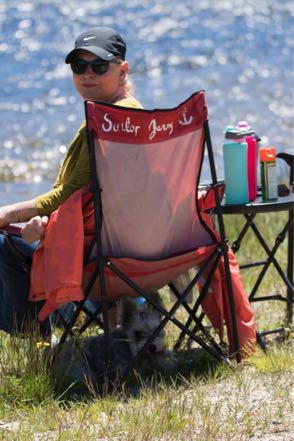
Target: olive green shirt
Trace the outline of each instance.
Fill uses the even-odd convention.
[[[83,186],[89,183],[91,178],[90,163],[87,142],[86,122],[84,121],[77,132],[69,148],[56,180],[51,191],[37,197],[35,204],[38,215],[48,215],[58,208],[60,204],[66,200],[71,194]],[[115,105],[134,108],[142,108],[142,106],[135,98],[126,98],[115,103]]]

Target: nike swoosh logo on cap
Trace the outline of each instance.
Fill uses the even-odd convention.
[[[95,39],[97,37],[93,36],[89,36],[91,37],[86,37],[82,40],[87,41],[91,39]]]

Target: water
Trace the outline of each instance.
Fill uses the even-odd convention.
[[[98,25],[113,26],[121,32],[128,44],[127,56],[136,90],[136,95],[146,108],[175,106],[196,90],[205,89],[208,101],[212,138],[219,178],[223,178],[222,145],[224,126],[246,119],[261,137],[264,145],[275,145],[279,151],[293,151],[293,2],[285,0],[249,0],[242,2],[235,0],[180,0],[149,0],[145,2],[136,0],[81,1],[39,0],[30,1],[0,0],[0,52],[1,56],[0,125],[0,184],[1,204],[30,198],[50,188],[65,154],[68,145],[84,116],[83,104],[72,86],[70,69],[64,63],[64,57],[72,47],[74,38],[88,27]]]

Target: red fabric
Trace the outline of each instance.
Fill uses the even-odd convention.
[[[228,247],[228,256],[234,304],[235,308],[240,347],[244,355],[254,350],[256,343],[256,329],[253,311],[242,283],[239,266],[232,250]],[[212,296],[210,291],[205,297],[201,305],[204,311],[210,320],[213,326],[219,334],[222,341],[224,337],[224,323],[225,323],[229,341],[231,354],[235,352],[233,337],[233,331],[231,319],[227,285],[225,275],[225,266],[223,258],[220,261],[211,284]],[[202,208],[202,218],[209,227],[213,229],[213,222],[209,211],[215,207],[215,197],[213,187],[207,191],[209,192],[201,194],[199,202]],[[223,196],[223,185],[218,188],[220,200]],[[220,241],[220,236],[216,238]]]
[[[207,293],[201,306],[222,340],[224,339],[224,325],[225,323],[230,347],[230,352],[235,353],[232,325],[228,297],[228,292],[225,275],[225,266],[222,258],[215,273],[210,287],[211,291]],[[244,355],[252,351],[256,342],[256,332],[254,316],[252,309],[247,296],[244,290],[240,275],[239,266],[231,249],[229,249],[228,254],[234,303],[235,305],[237,327],[238,329],[240,347]]]
[[[101,196],[103,211],[102,237],[104,254],[108,256],[125,256],[147,260],[152,259],[161,259],[183,251],[212,243],[214,236],[201,222],[195,206],[197,177],[200,171],[203,150],[204,134],[203,130],[194,130],[179,137],[170,137],[164,142],[156,142],[144,145],[131,143],[123,143],[100,139],[94,141],[97,174],[99,178],[99,185],[102,190]],[[148,114],[152,122],[153,114]],[[116,117],[115,109],[111,109]]]
[[[31,272],[31,286],[29,296],[29,300],[34,301],[45,300],[45,303],[38,316],[41,322],[51,313],[64,304],[73,301],[80,301],[84,299],[82,283],[83,271],[84,249],[88,247],[94,233],[93,212],[93,205],[89,206],[83,220],[83,213],[82,206],[91,195],[86,188],[82,188],[71,195],[50,217],[44,238],[40,243],[33,256]]]
[[[7,233],[12,235],[21,236],[21,227],[13,225],[7,225],[7,226],[0,228],[0,233]]]
[[[207,191],[199,192],[198,195],[198,204],[200,211],[206,212],[207,211],[214,209],[216,206],[215,194],[213,186],[211,186]],[[220,202],[223,198],[224,194],[224,184],[220,184],[222,185],[218,185],[217,189]]]
[[[203,129],[203,124],[207,119],[207,109],[204,91],[199,91],[191,96],[191,97],[180,105],[167,111],[162,111],[162,109],[156,109],[152,111],[146,111],[142,109],[128,108],[126,113],[126,108],[100,103],[98,107],[94,102],[86,101],[87,117],[87,126],[89,131],[95,130],[97,137],[101,140],[107,140],[120,143],[148,144],[164,142],[169,138],[176,138],[192,132],[198,129]]]
[[[45,304],[39,315],[39,320],[43,320],[52,312],[69,301],[79,301],[83,299],[83,287],[91,275],[94,268],[93,262],[83,268],[84,251],[92,241],[94,228],[92,204],[88,204],[87,209],[82,210],[82,206],[89,196],[83,188],[75,193],[53,213],[48,224],[44,240],[34,255],[31,276],[31,284],[30,301],[45,300]],[[194,266],[200,266],[210,255],[215,250],[215,244],[159,261],[148,261],[126,258],[110,258],[109,260],[144,290],[160,288],[186,270]],[[224,275],[224,265],[221,261],[211,284],[211,290],[207,295],[202,305],[205,312],[222,339],[224,335],[224,324],[226,324],[231,352],[235,350],[233,344],[229,305],[227,299],[227,290]],[[256,343],[255,326],[252,310],[242,285],[238,265],[231,250],[229,250],[229,257],[232,282],[241,349],[244,351]],[[105,275],[108,300],[113,300],[125,295],[136,295],[127,284],[106,268]],[[91,292],[91,297],[96,300],[100,298],[98,279]],[[211,218],[207,215],[207,221]]]

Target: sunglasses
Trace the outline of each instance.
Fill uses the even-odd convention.
[[[120,64],[119,60],[103,61],[102,60],[97,58],[91,61],[87,61],[83,59],[78,59],[70,63],[71,68],[74,73],[78,75],[84,74],[87,70],[88,66],[91,66],[92,71],[96,74],[98,75],[102,75],[106,73],[109,69],[110,62],[111,63],[116,64]]]

